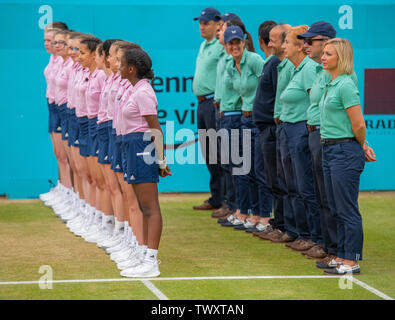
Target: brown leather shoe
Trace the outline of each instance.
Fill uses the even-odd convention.
[[[322,259],[326,257],[327,255],[327,254],[322,248],[320,245],[315,245],[310,249],[306,251],[301,252],[302,255],[308,258],[313,259]]]
[[[218,218],[216,219],[223,218],[224,218],[230,215],[230,214],[234,214],[236,212],[233,210],[228,209],[230,208],[219,208],[221,209],[214,210],[211,215],[214,218]]]
[[[252,232],[253,236],[261,237],[259,236],[263,235],[268,234],[268,233],[273,231],[273,230],[272,226],[269,225],[264,231],[260,231]]]
[[[221,218],[226,215],[227,210],[228,209],[224,207],[220,207],[220,208],[213,211],[212,212],[211,217],[214,218]]]
[[[305,251],[311,249],[315,244],[311,239],[307,240],[299,239],[293,243],[287,246],[293,250],[298,251]]]
[[[193,209],[196,210],[213,210],[218,209],[214,207],[207,201],[209,200],[207,200],[203,202],[203,204],[197,206],[193,206]]]
[[[294,242],[294,239],[290,237],[287,233],[284,232],[280,237],[274,237],[270,238],[271,242],[274,243],[285,243]]]
[[[273,238],[277,238],[282,236],[282,232],[280,230],[276,229],[269,231],[266,233],[261,233],[258,237],[263,240],[271,240]]]

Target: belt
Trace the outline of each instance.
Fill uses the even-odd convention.
[[[251,117],[252,115],[252,111],[243,111],[243,115],[246,117]]]
[[[198,102],[200,103],[204,101],[209,99],[214,98],[214,93],[211,94],[210,94],[203,96],[197,96]]]
[[[307,123],[307,128],[309,132],[312,132],[317,130],[320,129],[320,125],[308,125]]]
[[[223,112],[219,112],[219,117],[221,118],[225,116],[241,115],[242,113],[242,111],[225,111]]]
[[[356,141],[356,139],[354,138],[340,138],[338,139],[321,139],[321,144],[324,145],[332,145],[339,144],[345,142],[352,141]]]

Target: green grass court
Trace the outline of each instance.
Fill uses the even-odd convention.
[[[161,195],[161,205],[164,222],[163,233],[159,253],[161,277],[144,282],[138,280],[124,281],[114,263],[104,251],[69,232],[64,223],[38,200],[15,201],[0,200],[0,300],[15,299],[113,299],[154,300],[165,297],[171,300],[270,300],[275,299],[372,300],[395,297],[395,257],[394,253],[395,235],[395,192],[369,193],[361,193],[359,202],[364,224],[364,259],[361,263],[361,275],[354,278],[367,285],[368,289],[352,282],[352,289],[340,289],[339,278],[275,278],[279,276],[323,276],[323,271],[315,268],[315,260],[306,259],[299,253],[286,248],[283,244],[274,244],[264,241],[244,232],[222,227],[210,215],[210,211],[193,211],[191,207],[207,198],[206,194],[183,194]],[[4,284],[5,282],[38,281],[43,275],[38,272],[41,265],[50,265],[53,271],[53,280],[121,279],[121,281],[93,282],[53,283],[53,289],[40,289],[39,284]],[[253,279],[257,276],[273,276],[274,278]],[[230,279],[225,277],[252,277],[247,279]],[[203,279],[178,279],[185,278],[203,277]],[[224,279],[209,279],[212,277],[224,277]]]

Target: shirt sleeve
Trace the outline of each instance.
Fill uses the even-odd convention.
[[[303,76],[303,85],[304,89],[306,92],[311,89],[316,77],[316,68],[314,64],[312,63],[311,63],[307,65],[306,64]]]
[[[224,61],[221,61],[221,59],[217,65],[217,70],[216,85],[215,90],[214,101],[219,102],[221,101],[221,95],[223,78],[221,75],[221,71],[223,71],[224,67]]]
[[[253,58],[251,66],[251,69],[256,76],[259,77],[261,76],[264,64],[264,61],[262,57],[257,54],[253,55],[254,58]]]
[[[345,83],[339,88],[340,97],[342,102],[345,109],[356,105],[360,105],[360,94],[358,90],[352,81],[349,81]]]
[[[137,106],[141,115],[143,116],[148,115],[156,115],[157,113],[157,103],[156,99],[154,95],[144,90],[144,91],[139,92],[135,95],[134,99]]]

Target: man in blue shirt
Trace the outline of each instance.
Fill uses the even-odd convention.
[[[270,40],[269,36],[270,32],[277,24],[272,21],[268,21],[261,24],[259,31],[259,41],[260,47],[267,57],[259,83],[253,107],[253,120],[260,132],[260,140],[262,152],[255,156],[262,158],[267,187],[268,187],[273,197],[274,219],[270,220],[271,227],[267,226],[264,230],[254,232],[254,235],[262,237],[275,229],[278,229],[284,232],[283,202],[283,197],[285,193],[285,183],[280,176],[277,175],[277,165],[276,156],[277,152],[276,143],[276,125],[274,121],[274,107],[276,95],[277,83],[277,67],[281,61],[268,46]]]

